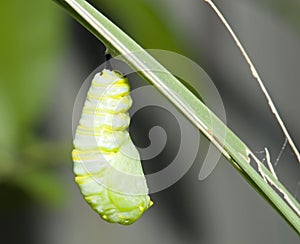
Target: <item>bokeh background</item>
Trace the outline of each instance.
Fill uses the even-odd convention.
[[[152,195],[155,205],[132,226],[119,226],[105,223],[84,201],[73,179],[71,155],[72,145],[72,110],[77,93],[87,76],[104,61],[104,46],[53,2],[33,0],[23,1],[12,0],[2,2],[0,12],[0,164],[0,243],[43,243],[47,244],[112,243],[206,243],[216,244],[246,243],[299,243],[299,237],[271,207],[253,190],[227,161],[222,159],[211,175],[203,181],[197,180],[208,141],[202,136],[198,156],[188,173],[170,188]],[[172,50],[187,56],[199,64],[211,77],[223,98],[229,126],[263,159],[263,147],[268,147],[274,161],[285,141],[256,83],[252,78],[246,64],[235,45],[216,16],[204,1],[196,0],[94,0],[89,1],[145,48]],[[296,0],[229,0],[216,2],[240,37],[252,57],[296,143],[300,147],[299,110],[300,2]],[[161,111],[147,112],[133,117],[130,129],[137,144],[148,145],[148,127],[143,124],[155,126],[155,121],[165,121],[168,138],[173,138],[177,124]],[[300,167],[291,150],[287,147],[275,169],[280,179],[299,201]],[[176,140],[168,140],[171,146],[165,148],[164,155],[176,154]],[[146,172],[153,171],[162,160],[158,157],[153,162],[156,166],[147,165]],[[145,82],[135,77],[133,86],[139,86]]]

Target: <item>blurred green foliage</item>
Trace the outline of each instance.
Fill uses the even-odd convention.
[[[57,59],[60,54],[62,44],[63,30],[62,20],[58,11],[48,2],[31,0],[29,1],[21,1],[13,0],[2,3],[0,19],[2,33],[0,50],[1,56],[0,60],[1,114],[5,119],[0,120],[2,124],[1,128],[5,128],[5,133],[1,133],[0,145],[2,149],[13,150],[26,142],[35,124],[37,117],[40,115],[45,104],[48,99],[49,90],[55,83],[54,79],[55,75],[54,71],[57,64]]]
[[[57,181],[48,174],[33,165],[44,165],[43,160],[49,159],[56,160],[48,152],[47,148],[40,144],[46,139],[38,134],[36,129],[44,114],[47,103],[51,97],[51,91],[57,83],[58,67],[65,36],[66,26],[62,17],[62,11],[58,11],[57,7],[49,1],[30,0],[26,1],[12,0],[2,2],[1,6],[0,23],[1,34],[0,45],[0,125],[1,130],[0,137],[0,184],[15,184],[30,194],[35,192],[39,199],[57,199],[59,188],[55,190],[52,186]],[[33,146],[40,147],[37,151],[43,157],[34,157],[26,152]]]

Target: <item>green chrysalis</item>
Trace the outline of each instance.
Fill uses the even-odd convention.
[[[97,73],[93,79],[82,112],[81,118],[75,134],[74,145],[75,148],[72,153],[74,164],[75,181],[79,186],[82,193],[85,199],[96,212],[98,212],[103,219],[109,222],[127,225],[136,221],[153,203],[148,195],[148,189],[141,165],[139,154],[133,143],[127,130],[130,122],[128,111],[132,104],[132,100],[129,94],[130,90],[127,78],[123,77],[120,73],[104,69],[101,73]]]

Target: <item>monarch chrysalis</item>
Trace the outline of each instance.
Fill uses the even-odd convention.
[[[131,224],[137,220],[142,214],[146,210],[153,204],[148,195],[148,189],[141,165],[139,154],[132,141],[126,129],[129,125],[130,119],[128,111],[132,104],[129,87],[128,80],[117,72],[104,69],[101,73],[97,73],[94,77],[83,108],[81,118],[75,134],[74,145],[75,148],[72,153],[74,164],[75,181],[79,186],[82,193],[85,199],[91,206],[105,220],[112,223]]]

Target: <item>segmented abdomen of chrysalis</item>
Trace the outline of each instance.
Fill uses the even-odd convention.
[[[79,186],[82,193],[85,199],[91,206],[105,220],[112,223],[131,224],[137,220],[142,214],[146,210],[153,204],[148,195],[148,190],[141,164],[139,154],[133,143],[127,130],[130,122],[128,111],[132,104],[132,100],[129,93],[130,91],[128,80],[117,72],[104,69],[101,73],[97,73],[93,79],[82,112],[81,118],[75,134],[74,145],[75,148],[72,153],[74,164],[75,181]]]

